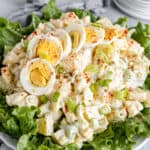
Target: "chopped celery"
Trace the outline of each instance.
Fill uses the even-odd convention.
[[[58,99],[60,95],[61,94],[57,91],[52,95],[51,99],[53,102],[57,102]]]
[[[93,26],[99,28],[103,27],[102,26],[100,23],[96,22],[95,22],[91,24]]]
[[[127,98],[129,93],[128,94],[128,89],[125,88],[119,91],[115,91],[114,93],[114,97],[119,100],[123,100]]]
[[[99,79],[98,81],[97,79],[96,86],[99,87],[108,87],[110,82],[113,80],[110,79]]]
[[[41,103],[45,103],[48,102],[48,97],[45,95],[41,95],[43,96],[39,96],[39,99]]]
[[[96,88],[94,83],[93,82],[90,86],[90,90],[94,93],[96,92]]]
[[[96,93],[97,89],[100,87],[108,87],[110,82],[113,80],[110,79],[101,79],[97,80],[97,82],[91,84],[90,86],[90,90],[94,93]]]
[[[107,45],[109,44],[105,45],[100,45],[96,47],[95,52],[95,56],[99,59],[105,62],[106,63],[110,63],[111,58],[113,50],[113,46],[111,44]]]
[[[100,59],[106,63],[109,63],[109,59],[105,52],[101,49],[99,48],[97,48],[96,51],[95,56],[96,54],[96,57]]]
[[[100,79],[96,81],[96,82],[91,84],[90,87],[90,88],[93,93],[97,93],[96,92],[99,87],[108,87],[110,82],[113,80],[110,79]]]
[[[66,101],[68,102],[66,103],[69,110],[69,111],[74,112],[76,111],[77,103],[76,105],[75,101],[70,98]]]
[[[63,67],[59,66],[56,68],[58,74],[60,74],[64,72],[64,71]]]
[[[92,64],[88,65],[85,69],[85,72],[96,73],[100,70],[99,69],[98,65]]]

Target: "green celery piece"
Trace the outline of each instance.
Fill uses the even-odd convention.
[[[52,96],[51,98],[52,102],[57,102],[58,98],[59,98],[60,94],[57,90]]]
[[[113,46],[109,44],[110,45],[100,45],[96,47],[95,52],[95,56],[106,63],[110,63],[111,59],[110,61],[112,54],[113,50]]]
[[[98,28],[102,28],[102,25],[100,23],[96,22],[92,23],[91,25]]]
[[[48,98],[46,95],[43,95],[39,96],[39,98],[40,102],[44,104],[45,103],[47,103],[49,99]]]
[[[98,73],[99,69],[98,65],[91,64],[89,65],[85,68],[85,72],[96,73]]]
[[[99,87],[108,87],[110,82],[113,80],[110,79],[100,79],[96,81],[96,86]]]
[[[128,94],[128,89],[124,88],[126,89],[123,89],[119,91],[115,91],[114,93],[114,97],[119,100],[123,100],[127,98],[129,93]]]
[[[97,91],[94,83],[93,82],[90,86],[90,90],[94,93],[96,93],[96,91]]]
[[[56,69],[58,74],[60,74],[64,72],[64,71],[63,67],[59,66],[57,66]]]
[[[69,98],[66,103],[69,110],[69,111],[74,112],[76,111],[77,103],[76,105],[75,101],[70,98]]]

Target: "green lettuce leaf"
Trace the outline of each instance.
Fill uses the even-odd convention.
[[[18,108],[14,108],[12,112],[12,115],[15,116],[16,119],[18,120],[20,129],[22,134],[30,133],[35,134],[36,134],[38,129],[37,126],[37,125],[34,118],[39,113],[39,109],[35,107],[16,107]]]
[[[22,40],[23,35],[27,35],[34,31],[37,27],[38,25],[41,21],[41,19],[37,16],[33,14],[30,16],[29,16],[27,20],[28,20],[29,24],[28,26],[24,27],[22,27],[19,23],[15,22],[11,22],[8,20],[4,18],[0,17],[0,65],[1,67],[1,62],[3,58],[3,54],[5,54],[11,50],[16,43],[20,42],[21,38]]]
[[[0,131],[7,133],[14,137],[18,138],[19,137],[23,134],[32,133],[32,134],[36,134],[38,129],[37,130],[37,125],[35,119],[38,113],[39,113],[39,109],[35,107],[9,107],[6,103],[5,95],[6,93],[4,91],[0,90]]]
[[[117,24],[123,27],[127,27],[127,20],[129,20],[125,17],[121,17],[119,18],[118,19],[118,20],[114,22],[114,25]]]
[[[150,24],[146,24],[144,25],[140,22],[139,22],[136,27],[132,27],[136,30],[135,31],[132,35],[132,38],[137,41],[137,42],[141,44],[141,46],[143,46],[145,50],[144,51],[145,56],[150,59]]]
[[[2,90],[0,88],[0,131],[3,132],[7,133],[13,136],[14,137],[19,137],[20,133],[18,124],[16,118],[15,118],[12,116],[11,115],[12,108],[9,108],[7,104],[6,103],[5,95],[6,93]]]
[[[135,29],[135,31],[132,35],[132,38],[138,42],[139,43],[144,47],[144,54],[149,60],[150,58],[150,24],[145,24],[143,25],[140,21],[137,25],[137,26],[131,28],[131,29]],[[147,89],[145,90],[150,90],[150,74],[148,74],[145,80],[144,84],[142,88]]]
[[[19,31],[19,30],[21,27],[21,25],[17,22],[11,22],[5,18],[1,17],[0,18],[0,29],[6,28],[7,27],[14,30]]]
[[[28,16],[27,20],[28,24],[29,25],[21,28],[21,32],[23,35],[27,35],[31,33],[36,29],[40,22],[42,22],[40,18],[38,18],[40,17],[34,14],[33,14],[29,16]]]
[[[72,10],[79,18],[82,18],[86,16],[90,16],[92,22],[95,22],[100,18],[98,17],[91,12],[87,10],[83,9],[78,9],[76,8]]]
[[[63,146],[54,143],[50,137],[43,136],[37,133],[38,129],[37,130],[36,118],[39,112],[39,109],[35,107],[9,107],[6,103],[5,95],[6,95],[5,91],[0,90],[0,131],[7,133],[16,138],[19,139],[18,145],[17,146],[18,150],[80,150],[75,144],[71,144]],[[130,118],[123,122],[119,122],[110,124],[107,129],[103,132],[99,134],[94,135],[94,139],[91,141],[85,143],[81,149],[82,150],[122,150],[124,149],[131,150],[133,145],[136,141],[135,137],[150,137],[150,108],[145,108],[142,112],[135,117],[134,118]],[[42,20],[36,15],[32,14],[29,18],[29,26],[23,27],[18,23],[14,23],[4,18],[0,18],[0,60],[1,62],[4,51],[5,50],[9,51],[16,43],[20,41],[23,35],[27,35],[34,31],[38,25]],[[140,22],[136,27],[134,27],[135,31],[132,36],[135,40],[141,44],[145,49],[144,54],[150,59],[150,25],[142,25]],[[43,9],[43,17],[44,21],[48,20],[52,18],[59,18],[61,15],[61,11],[57,8],[55,4],[55,0],[51,0]],[[85,10],[77,9],[72,9],[80,19],[86,16],[90,16],[92,22],[96,22],[99,18],[89,11]],[[150,75],[148,75],[146,79],[144,84],[144,88],[150,90]],[[126,26],[126,18],[120,18],[115,23],[122,26]]]
[[[26,134],[22,136],[21,137],[17,145],[17,149],[20,150],[79,150],[79,149],[75,144],[71,144],[63,146],[57,145],[59,144],[54,144],[50,137],[46,137],[39,134],[36,135]]]
[[[103,132],[99,134],[95,135],[93,140],[84,144],[82,150],[122,150],[131,150],[134,143],[135,145],[136,141],[136,137],[149,137],[150,135],[150,108],[145,108],[140,114],[133,118],[130,118],[123,122],[119,122],[113,123],[109,125],[108,129]]]
[[[147,90],[150,90],[150,74],[148,74],[144,82],[143,88]]]
[[[18,42],[19,42],[22,37],[22,36],[19,32],[12,29],[8,27],[1,29],[0,32],[0,38],[1,44],[5,45],[9,45],[13,46],[14,45]]]
[[[21,27],[19,23],[13,23],[4,18],[0,17],[0,65],[3,58],[4,49],[7,47],[7,48],[10,47],[14,46],[17,42],[19,42],[22,37],[22,33],[21,35],[20,30]]]
[[[55,2],[57,1],[55,0],[50,0],[46,6],[44,7],[43,12],[43,16],[45,20],[48,20],[53,18],[54,19],[60,18],[60,17],[62,13],[58,8],[59,7],[57,7]]]
[[[130,118],[123,122],[119,122],[110,124],[108,128],[108,129],[101,133],[95,135],[93,140],[88,142],[84,143],[82,148],[80,149],[83,150],[122,150],[124,149],[131,150],[134,143],[135,145],[136,141],[136,137],[145,137],[150,136],[150,108],[145,108],[142,112],[135,117],[134,118]],[[57,144],[54,144],[54,143],[50,137],[46,137],[39,134],[34,135],[30,134],[24,134],[26,135],[22,135],[19,141],[17,146],[18,150],[79,150],[79,149],[76,145],[72,144],[61,146]]]

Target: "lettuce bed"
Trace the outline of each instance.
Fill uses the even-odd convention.
[[[19,140],[17,147],[18,150],[79,150],[79,148],[74,144],[67,145],[63,147],[53,143],[52,139],[48,137],[43,136],[37,133],[37,125],[35,121],[36,117],[39,113],[39,109],[35,107],[27,108],[29,107],[10,107],[6,104],[5,97],[6,91],[0,90],[0,131],[7,133],[13,137]],[[113,123],[109,125],[107,130],[102,133],[95,135],[93,141],[88,142],[84,143],[84,144],[81,150],[128,150],[132,149],[132,145],[136,143],[135,137],[150,137],[150,108],[145,108],[142,112],[135,117],[125,120],[127,121],[117,123]],[[43,17],[41,18],[33,14],[30,16],[31,20],[29,25],[23,28],[19,23],[15,23],[11,22],[4,18],[0,18],[0,62],[1,62],[3,58],[3,54],[10,50],[16,43],[20,41],[23,36],[31,33],[37,27],[40,22],[44,22],[52,18],[59,18],[62,13],[55,5],[55,0],[51,0],[43,9]],[[145,54],[150,60],[150,25],[142,25],[142,23],[138,23],[136,27],[132,27],[135,31],[132,37],[142,45],[145,49]],[[91,17],[91,21],[94,22],[99,18],[95,16],[90,12],[86,10],[73,9],[74,12],[81,18],[88,15]],[[146,79],[144,84],[142,88],[150,90],[150,73]],[[127,26],[127,18],[119,18],[115,23],[120,25]],[[1,66],[3,65],[0,63]]]

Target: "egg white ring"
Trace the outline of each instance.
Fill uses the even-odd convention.
[[[72,49],[73,51],[77,52],[82,48],[84,44],[86,39],[86,35],[85,30],[83,25],[79,24],[70,24],[66,29],[66,30],[69,34],[71,31],[78,31],[80,34],[80,39],[79,43],[77,47]]]
[[[33,95],[39,96],[40,95],[46,95],[50,93],[53,89],[54,84],[56,79],[55,71],[51,64],[45,60],[38,58],[34,58],[36,59],[33,59],[27,63],[25,67],[21,70],[20,75],[20,81],[24,89],[29,93]],[[47,86],[39,87],[33,85],[30,80],[30,75],[29,68],[32,63],[37,62],[37,61],[41,62],[47,65],[51,72],[51,76],[50,79],[47,84]]]
[[[64,48],[66,49],[63,49],[63,53],[62,56],[64,57],[68,55],[71,51],[72,45],[71,39],[69,35],[65,30],[61,29],[57,29],[55,32],[56,36],[58,36],[59,39],[60,37],[60,41],[61,39],[64,43]]]
[[[105,40],[105,39],[99,43],[102,44],[110,44],[116,41],[117,37],[116,36],[114,37],[110,40]]]
[[[57,65],[60,61],[62,59],[62,55],[63,49],[61,44],[58,38],[53,36],[47,35],[39,35],[35,37],[34,37],[29,43],[27,51],[27,55],[29,58],[30,59],[34,58],[35,56],[36,58],[36,54],[35,47],[39,40],[43,39],[48,40],[55,43],[58,47],[60,51],[60,57],[56,63],[53,65]]]
[[[104,40],[105,34],[105,30],[101,28],[96,30],[98,31],[96,32],[99,32],[99,40],[95,43],[89,43],[85,44],[84,48],[85,46],[85,48],[94,47],[99,44],[103,42]]]

